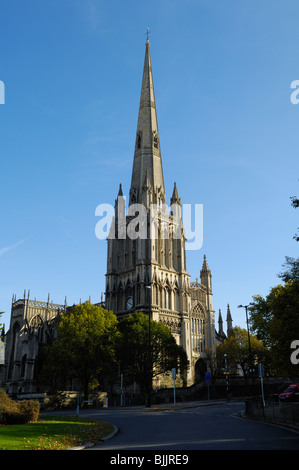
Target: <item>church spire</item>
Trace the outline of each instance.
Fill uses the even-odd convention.
[[[171,199],[171,204],[179,204],[181,207],[181,199],[179,197],[177,188],[176,183],[177,182],[174,182],[174,186],[173,193]]]
[[[227,325],[227,335],[229,335],[229,334],[233,328],[232,323],[233,322],[232,318],[229,304],[227,304],[227,319],[226,317]]]
[[[204,258],[202,268],[200,272],[201,282],[201,283],[207,287],[210,292],[212,290],[212,286],[211,277],[212,279],[211,271],[209,267],[206,259],[206,255],[204,255]]]
[[[219,314],[218,319],[219,329],[218,331],[219,335],[223,336],[224,332],[223,331],[223,322],[221,313],[221,309],[219,309]]]
[[[147,38],[144,65],[139,111],[136,138],[134,158],[130,194],[130,204],[138,202],[142,203],[142,188],[147,177],[154,191],[154,203],[165,202],[165,191],[161,157],[160,144],[154,91],[150,52],[150,44]]]

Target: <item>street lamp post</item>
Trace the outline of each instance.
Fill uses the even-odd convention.
[[[225,362],[225,367],[226,373],[225,371],[226,377],[226,386],[227,396],[227,400],[230,401],[229,397],[229,393],[228,376],[228,371],[227,358],[227,354],[224,354]]]
[[[152,368],[151,347],[151,285],[147,285],[146,287],[148,290],[148,311],[149,325],[148,346],[148,383],[147,392],[146,407],[151,407],[151,398],[152,378]]]
[[[252,379],[252,386],[254,381],[253,376],[253,368],[252,357],[250,339],[249,327],[248,316],[248,309],[251,305],[255,305],[252,303],[247,304],[249,305],[239,305],[238,308],[245,308],[246,315],[246,319],[248,338],[249,357],[250,363],[250,368]]]

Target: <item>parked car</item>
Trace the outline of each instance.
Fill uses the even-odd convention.
[[[284,392],[279,395],[279,400],[281,401],[285,401],[289,402],[290,401],[294,401],[299,400],[299,384],[292,384],[288,386],[288,387]]]

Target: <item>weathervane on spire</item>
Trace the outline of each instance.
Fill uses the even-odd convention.
[[[147,26],[147,30],[146,34],[147,38],[147,42],[149,42],[149,37],[150,31],[148,27]]]

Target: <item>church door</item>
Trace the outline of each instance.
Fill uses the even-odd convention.
[[[204,380],[205,376],[205,372],[207,371],[207,367],[205,362],[202,358],[198,359],[195,365],[195,381],[198,382]]]

